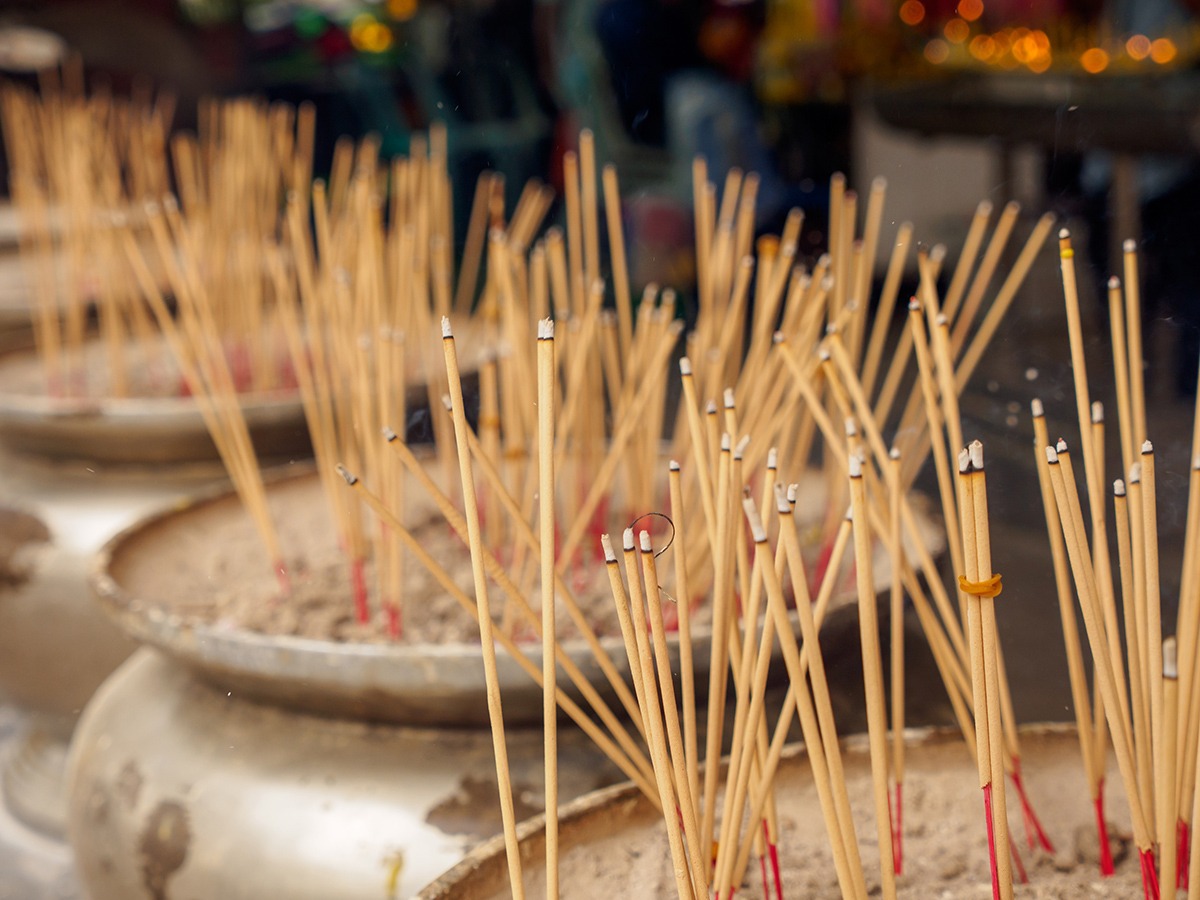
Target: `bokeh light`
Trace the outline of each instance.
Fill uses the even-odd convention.
[[[1101,48],[1093,47],[1085,51],[1080,58],[1080,63],[1084,70],[1091,74],[1096,74],[1103,71],[1109,65],[1109,54]]]
[[[1137,34],[1130,37],[1126,42],[1125,46],[1127,54],[1133,59],[1139,61],[1146,59],[1150,55],[1151,49],[1151,42],[1149,38],[1144,35]]]
[[[968,22],[973,22],[980,18],[983,12],[984,8],[983,0],[960,0],[956,8],[956,12],[960,17]]]
[[[901,21],[910,26],[915,26],[924,20],[925,16],[925,6],[918,0],[907,0],[900,6],[899,13]]]
[[[1175,45],[1169,38],[1160,38],[1153,41],[1150,48],[1150,54],[1151,58],[1155,63],[1162,64],[1168,63],[1175,59],[1177,52]]]
[[[957,18],[953,18],[946,23],[943,30],[945,37],[952,43],[958,44],[965,42],[970,35],[970,27],[964,19]]]
[[[931,63],[938,65],[947,61],[950,55],[950,48],[947,42],[941,39],[934,39],[927,42],[924,51],[925,58]]]

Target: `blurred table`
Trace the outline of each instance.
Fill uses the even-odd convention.
[[[991,72],[981,72],[873,89],[871,100],[878,115],[895,128],[930,136],[971,137],[996,140],[1001,145],[1001,165],[1007,169],[1011,151],[1017,144],[1033,145],[1050,152],[1103,150],[1114,153],[1114,171],[1109,203],[1114,223],[1114,247],[1119,251],[1122,239],[1140,235],[1136,165],[1139,155],[1200,156],[1200,73],[1174,72],[1168,74],[1101,76]]]

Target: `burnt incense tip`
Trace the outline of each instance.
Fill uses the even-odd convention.
[[[765,543],[767,539],[766,531],[754,503],[752,497],[743,497],[743,508],[749,524],[754,542],[757,544]]]
[[[1154,452],[1153,444],[1149,439],[1143,442],[1141,449],[1141,453],[1144,455],[1148,455]]]
[[[442,403],[444,407],[447,412],[453,412],[452,400],[449,394],[442,395]]]
[[[1034,418],[1040,418],[1044,416],[1044,409],[1043,402],[1038,398],[1033,398],[1031,401],[1031,411]]]
[[[948,319],[944,313],[939,313],[935,320],[936,327],[944,327],[948,326]]]
[[[780,515],[791,514],[791,506],[787,498],[787,493],[786,489],[782,483],[777,483],[774,489],[777,511]]]
[[[1068,228],[1062,227],[1058,233],[1058,238],[1061,240],[1070,240],[1070,233]]]
[[[690,360],[686,355],[679,360],[679,369],[681,376],[692,376],[692,366]]]
[[[858,433],[858,429],[856,421],[853,416],[849,416],[844,419],[844,431],[847,437],[855,437]]]
[[[887,189],[887,179],[883,176],[877,176],[872,180],[871,187],[873,191],[882,191]]]
[[[767,464],[767,468],[770,470],[775,470],[778,466],[778,452],[776,447],[770,447],[768,451]]]
[[[820,286],[823,291],[828,292],[832,290],[834,286],[834,279],[832,275],[827,275],[821,280]]]
[[[653,552],[653,549],[649,533],[650,532],[644,530],[640,532],[639,537],[640,549],[645,553],[649,553]]]
[[[1133,253],[1136,251],[1137,247],[1136,241],[1132,239],[1126,239],[1123,243],[1123,251],[1126,253]]]
[[[1060,454],[1069,452],[1068,446],[1064,439],[1060,437],[1057,441],[1055,447],[1056,451]]]
[[[786,342],[786,337],[782,331],[775,331],[772,337],[773,344],[778,345],[782,344]]]
[[[168,194],[163,197],[163,208],[169,213],[176,213],[179,209],[179,205],[175,196],[171,194]]]
[[[831,263],[832,259],[829,253],[824,253],[818,258],[817,265],[820,268],[828,267]]]
[[[889,449],[889,459],[893,460],[893,461],[901,459],[901,452],[899,448],[894,446]]]
[[[609,534],[605,533],[600,536],[601,544],[606,563],[611,563],[615,564],[617,560]]]
[[[917,312],[921,310],[921,304],[915,296],[909,299],[908,305],[908,309],[912,312]]]
[[[852,522],[854,517],[853,514],[853,510],[852,506],[848,506],[845,513],[844,517],[844,521],[848,522]]]
[[[979,202],[976,212],[981,216],[985,216],[990,214],[993,208],[992,203],[986,199]]]
[[[1197,456],[1192,459],[1192,470],[1200,470],[1200,455]]]
[[[443,316],[441,320],[442,334],[442,338],[453,338],[453,334],[450,320],[448,316]]]
[[[705,409],[706,415],[715,415],[717,412],[717,407],[716,402],[710,399],[707,403]]]
[[[351,486],[357,483],[358,478],[346,469],[344,465],[337,463],[336,470],[341,477]]]
[[[852,453],[849,457],[848,466],[849,477],[853,479],[862,477],[862,462],[857,455]]]
[[[1140,485],[1142,473],[1142,466],[1140,462],[1134,462],[1130,467],[1127,479],[1129,484],[1136,484]]]
[[[969,471],[971,462],[970,457],[970,451],[966,448],[962,448],[959,452],[957,458],[959,474],[964,474]]]
[[[731,409],[735,408],[735,398],[733,389],[729,387],[726,387],[723,392],[723,404],[726,409]]]
[[[981,471],[984,469],[984,448],[981,441],[975,439],[968,447],[971,463],[974,468]]]
[[[1048,463],[1053,464],[1058,464],[1058,454],[1054,447],[1050,446],[1045,446],[1045,452]]]
[[[622,537],[623,549],[626,551],[631,551],[635,549],[634,533],[632,528],[625,528]]]
[[[822,345],[818,351],[818,356],[821,362],[828,362],[831,358],[831,352],[826,346]]]
[[[1126,495],[1126,487],[1123,479],[1118,478],[1113,481],[1113,490],[1114,496],[1122,497]]]
[[[396,440],[398,437],[397,433],[390,427],[385,426],[381,429],[381,433],[385,440],[390,443]]]
[[[1177,642],[1175,636],[1169,636],[1163,640],[1162,650],[1163,656],[1162,674],[1164,678],[1175,679],[1178,677],[1177,659]]]
[[[680,464],[677,460],[671,459],[669,462],[669,471],[676,472],[680,472]]]
[[[790,504],[796,504],[798,497],[799,487],[799,483],[790,483],[787,488],[787,498]]]
[[[546,318],[538,321],[538,340],[553,340],[554,336],[554,321],[550,318]]]
[[[741,438],[735,448],[735,452],[740,453],[744,453],[752,438],[747,434]]]
[[[947,246],[941,243],[934,245],[930,252],[929,258],[933,261],[939,263],[943,260],[947,253]]]
[[[1098,424],[1104,422],[1104,409],[1103,404],[1099,401],[1094,401],[1091,406],[1091,420],[1093,424]]]
[[[1107,285],[1109,290],[1115,290],[1119,289],[1121,285],[1121,280],[1116,276],[1111,276],[1108,280]]]
[[[726,432],[721,434],[720,443],[720,450],[723,452],[729,452],[732,447],[732,443],[730,435]]]

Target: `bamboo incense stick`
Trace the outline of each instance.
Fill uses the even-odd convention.
[[[453,415],[465,514],[471,546],[472,566],[487,688],[487,697],[505,838],[510,887],[515,900],[524,898],[521,862],[508,760],[492,623],[486,575],[483,567],[479,518],[471,459],[465,433],[466,421],[464,401],[453,335],[449,319],[444,317],[442,321],[443,344]]]

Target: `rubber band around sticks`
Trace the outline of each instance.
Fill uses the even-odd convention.
[[[975,582],[968,581],[966,577],[960,575],[958,579],[959,588],[965,593],[982,598],[993,598],[1002,594],[1002,576],[998,572],[986,580]]]

